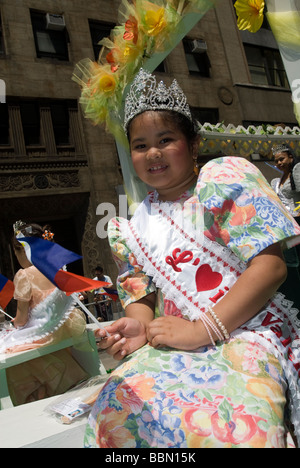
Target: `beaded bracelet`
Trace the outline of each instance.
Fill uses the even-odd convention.
[[[216,314],[212,308],[213,307],[208,306],[208,310],[216,323],[218,327],[221,331],[224,336],[224,338],[228,340],[230,337],[230,336],[226,328]]]

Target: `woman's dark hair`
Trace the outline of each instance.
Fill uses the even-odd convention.
[[[18,250],[22,250],[22,245],[20,243],[17,239],[17,234],[19,233],[23,234],[24,237],[31,237],[46,238],[45,235],[47,232],[52,234],[51,239],[50,238],[46,239],[49,240],[53,241],[53,235],[51,232],[51,227],[48,225],[43,226],[43,227],[37,224],[33,223],[22,223],[18,222],[17,224],[16,222],[17,227],[14,233],[12,241],[14,249]]]

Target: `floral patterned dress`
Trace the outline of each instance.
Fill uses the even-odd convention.
[[[90,415],[85,434],[85,446],[105,448],[181,448],[248,447],[258,448],[277,447],[284,448],[295,447],[300,435],[299,420],[300,403],[299,384],[300,355],[299,350],[299,331],[296,316],[297,312],[289,301],[277,294],[259,314],[233,333],[229,340],[190,351],[183,351],[169,348],[155,349],[147,344],[129,356],[115,370],[101,391]],[[213,160],[202,168],[196,187],[184,194],[177,202],[182,206],[185,201],[200,202],[203,216],[204,246],[210,244],[215,250],[207,251],[205,258],[215,258],[214,266],[224,263],[239,274],[251,259],[268,246],[279,241],[292,245],[300,232],[299,227],[287,213],[262,175],[252,164],[242,158],[228,157]],[[113,219],[110,224],[110,240],[114,256],[119,268],[118,291],[124,307],[154,291],[157,295],[157,314],[174,315],[187,319],[195,319],[186,305],[172,296],[172,289],[161,287],[160,276],[149,267],[150,261],[143,260],[132,247],[127,228],[130,223],[122,219]],[[143,204],[149,207],[154,200],[151,193]],[[143,206],[134,214],[137,219],[146,210]],[[227,252],[226,263],[217,249]],[[295,438],[290,431],[290,421],[294,426]],[[211,291],[207,297],[218,300],[219,296],[211,297]]]

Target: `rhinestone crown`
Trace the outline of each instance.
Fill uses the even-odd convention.
[[[192,115],[185,95],[175,79],[173,81],[169,88],[161,81],[157,84],[156,77],[146,70],[141,69],[133,81],[125,100],[124,117],[124,129],[126,133],[131,120],[140,113],[150,110],[171,110],[183,114],[192,122]]]
[[[13,229],[15,234],[19,233],[21,232],[21,228],[24,226],[26,226],[26,223],[20,220],[18,221],[16,221],[13,225]]]
[[[284,144],[279,144],[275,146],[272,149],[272,151],[273,155],[283,152],[290,152],[290,147]]]

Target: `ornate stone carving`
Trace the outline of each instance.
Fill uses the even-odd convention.
[[[10,175],[0,176],[0,192],[13,192],[25,190],[42,190],[56,188],[71,188],[80,186],[80,182],[78,174],[78,171],[69,171],[71,172],[41,173],[34,174]]]

